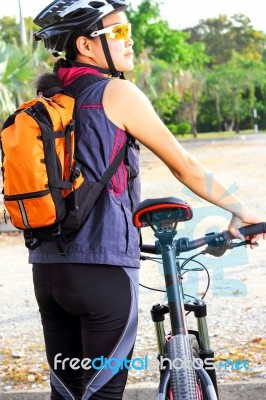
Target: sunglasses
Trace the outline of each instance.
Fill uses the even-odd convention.
[[[118,24],[107,27],[101,30],[99,30],[95,31],[90,34],[91,37],[96,37],[100,35],[105,34],[108,39],[120,40],[121,39],[125,40],[131,37],[131,24],[129,23],[127,24]]]

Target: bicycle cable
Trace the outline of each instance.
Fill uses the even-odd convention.
[[[194,258],[205,253],[201,252],[194,255],[189,258],[179,258],[179,260],[184,260],[184,261],[181,265],[180,271],[185,271],[180,275],[182,276],[187,273],[190,272],[198,272],[205,271],[207,275],[207,286],[203,294],[200,299],[203,300],[207,294],[208,291],[210,286],[210,277],[208,269],[200,262],[199,261],[194,259]],[[184,267],[191,261],[194,262],[200,265],[202,267],[200,268],[189,268],[185,269]],[[184,298],[188,297],[195,300],[193,301],[196,301],[198,299],[197,297],[189,295],[185,293],[184,294]],[[186,313],[186,317],[189,313],[190,314],[191,310]]]
[[[199,261],[194,259],[194,258],[205,253],[201,252],[194,255],[189,258],[179,258],[179,260],[184,260],[184,261],[181,265],[180,271],[185,271],[181,275],[182,277],[185,273],[192,272],[198,272],[205,271],[207,276],[207,286],[201,298],[202,301],[205,297],[209,289],[210,285],[210,277],[208,269]],[[203,268],[192,268],[186,269],[184,268],[190,261],[194,262],[200,265]],[[184,294],[185,296],[189,297],[189,295]]]
[[[200,252],[188,258],[182,258],[178,257],[177,260],[183,260],[185,261],[181,264],[180,271],[184,271],[181,275],[182,277],[185,273],[192,272],[198,272],[205,271],[207,275],[207,286],[201,298],[202,301],[205,297],[209,289],[210,283],[210,277],[209,273],[207,269],[202,263],[197,260],[193,259],[200,255],[205,254],[202,252]],[[162,261],[160,261],[161,257],[156,257],[142,256],[141,254],[141,260],[145,261],[147,260],[152,261],[156,261],[160,264],[162,264]],[[150,287],[139,282],[139,286],[152,291],[158,291],[156,292],[166,293],[166,290],[155,288]],[[194,268],[184,269],[185,265],[192,261],[200,265],[201,265],[202,268]],[[184,293],[184,297],[189,297],[195,300],[198,298]]]

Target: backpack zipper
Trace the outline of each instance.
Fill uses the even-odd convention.
[[[24,194],[12,195],[4,195],[4,199],[5,201],[20,200],[26,199],[37,198],[42,197],[50,193],[50,189],[46,189],[46,190],[35,192],[28,193]]]

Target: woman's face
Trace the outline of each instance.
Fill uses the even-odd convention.
[[[126,39],[112,39],[107,36],[107,41],[110,53],[115,67],[117,71],[124,72],[130,71],[134,68],[133,55],[133,51],[132,47],[134,42],[130,37]],[[101,41],[100,36],[96,36],[93,40],[90,41],[90,44],[92,52],[91,60],[94,64],[104,68],[109,68],[103,50]],[[109,27],[113,25],[120,24],[128,24],[127,18],[124,12],[118,12],[113,14],[109,15],[103,19],[104,28]]]

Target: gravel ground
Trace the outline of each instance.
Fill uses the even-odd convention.
[[[253,250],[243,248],[234,250],[221,258],[201,257],[200,261],[205,261],[210,273],[210,288],[206,298],[208,305],[208,320],[212,346],[216,353],[218,361],[239,359],[249,361],[249,370],[236,371],[217,369],[219,383],[235,380],[250,381],[257,379],[266,380],[266,305],[264,299],[266,270],[265,265],[266,243],[260,240],[260,248]],[[31,273],[31,268],[27,263],[27,254],[21,235],[14,232],[0,235],[0,372],[0,391],[48,389],[48,373],[45,357],[40,320],[33,292]],[[263,200],[266,196],[266,188],[264,184],[266,176],[265,157],[266,134],[247,136],[240,136],[233,140],[184,142],[184,146],[210,169],[256,213],[266,220]],[[228,222],[228,214],[199,200],[174,179],[165,166],[148,150],[142,148],[142,199],[173,195],[184,198],[193,206],[194,218],[186,226],[180,225],[180,234],[192,237],[202,236],[207,231],[226,229]],[[139,327],[134,356],[141,357],[148,355],[151,368],[147,371],[138,371],[129,375],[129,383],[154,382],[157,377],[155,362],[156,350],[154,333],[149,311],[151,305],[164,300],[163,294],[140,287]],[[163,289],[163,277],[158,262],[146,261],[141,268],[141,284]],[[193,273],[184,279],[186,292],[192,294],[202,294],[206,286],[206,274]],[[143,231],[144,242],[152,243],[152,235],[147,228]],[[211,175],[206,178],[211,191]],[[194,320],[189,317],[189,325],[194,328]]]

